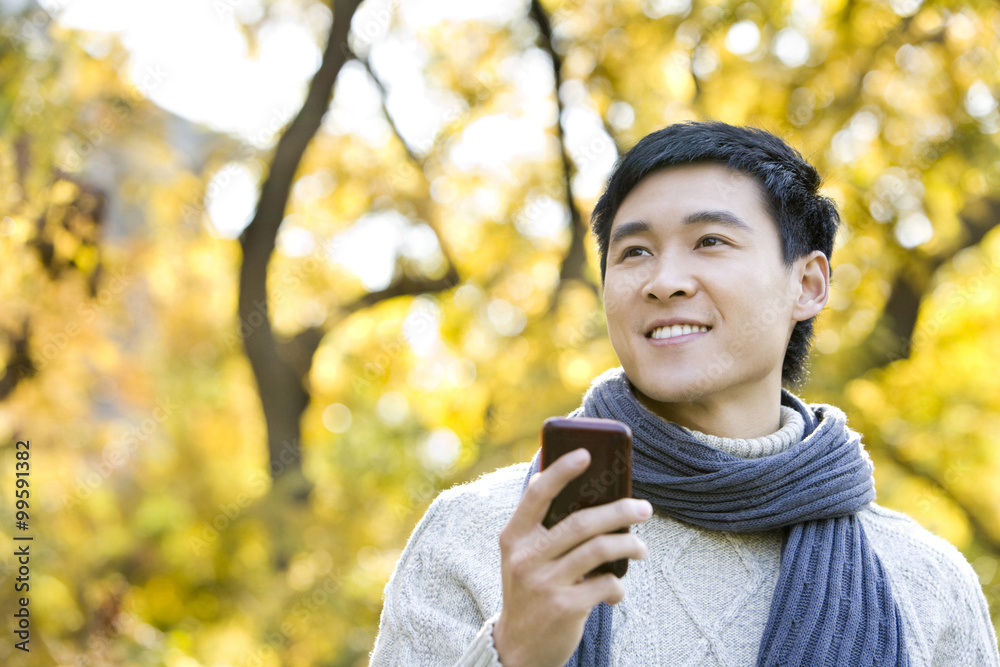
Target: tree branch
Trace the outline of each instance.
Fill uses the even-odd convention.
[[[0,380],[0,402],[10,396],[21,381],[38,373],[30,354],[30,321],[26,318],[22,323],[20,332],[16,333],[9,330],[0,330],[0,334],[9,341],[12,349],[10,357],[7,361],[5,371]]]
[[[390,113],[387,106],[387,98],[388,92],[383,83],[376,74],[371,66],[370,61],[366,58],[361,58],[355,54],[352,54],[354,58],[364,66],[371,79],[379,90],[380,96],[381,108],[385,117],[398,141],[402,144],[411,162],[422,169],[426,160],[418,155],[403,137],[399,130],[394,118]]]
[[[573,279],[580,280],[598,294],[599,288],[585,276],[586,258],[585,242],[588,230],[576,205],[572,190],[572,170],[571,161],[566,146],[563,118],[564,107],[559,94],[562,83],[563,58],[554,50],[552,38],[552,26],[550,16],[542,6],[540,0],[532,0],[529,13],[538,26],[541,38],[541,48],[551,57],[555,84],[555,96],[558,113],[558,120],[556,126],[565,186],[563,195],[571,217],[571,239],[569,248],[563,260],[560,272],[560,284],[551,302],[556,304],[558,294],[566,280]]]
[[[443,291],[455,286],[460,279],[452,266],[444,277],[439,279],[428,279],[424,278],[416,279],[405,276],[392,282],[389,286],[382,290],[365,294],[342,308],[346,315],[374,305],[385,300],[401,296],[423,294],[429,292]]]
[[[882,368],[897,360],[910,357],[912,339],[923,299],[935,272],[961,250],[978,245],[989,231],[1000,225],[1000,199],[985,197],[968,202],[960,214],[966,233],[962,243],[945,254],[926,256],[920,261],[915,261],[913,267],[898,273],[894,278],[888,300],[876,325],[861,347],[869,353],[862,356],[860,365],[854,372],[855,378],[875,368]]]
[[[448,247],[429,215],[424,215],[425,221],[434,233],[448,269],[446,275],[441,279],[413,278],[403,275],[383,290],[364,295],[344,308],[348,314],[381,301],[399,296],[419,294],[446,290],[456,285],[460,280],[455,263]],[[410,161],[423,177],[426,158],[419,155],[409,144],[402,134],[387,106],[387,98],[388,92],[384,84],[375,72],[367,58],[362,58],[352,53],[353,57],[364,66],[369,76],[379,90],[381,109],[396,138],[403,147]]]

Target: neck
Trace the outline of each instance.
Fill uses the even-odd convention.
[[[774,434],[780,427],[780,387],[774,392],[755,392],[741,401],[725,401],[659,402],[645,395],[631,384],[632,391],[640,402],[650,411],[664,419],[694,431],[723,438],[740,439],[757,438]]]

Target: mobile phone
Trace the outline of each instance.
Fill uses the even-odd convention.
[[[579,448],[585,448],[590,452],[591,462],[586,470],[568,483],[552,502],[542,524],[550,529],[574,511],[611,502],[631,495],[632,461],[632,434],[629,426],[619,421],[606,419],[553,417],[545,420],[541,430],[541,470],[545,469],[561,456]],[[609,572],[623,578],[627,570],[627,558],[600,565],[586,576]],[[627,532],[627,527],[614,532]]]

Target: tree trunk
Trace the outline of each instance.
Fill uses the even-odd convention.
[[[302,365],[282,354],[271,325],[267,300],[266,278],[268,265],[284,214],[293,180],[306,148],[317,132],[328,108],[337,74],[350,56],[346,41],[352,18],[361,0],[333,0],[333,21],[320,67],[312,78],[304,105],[279,139],[252,219],[240,238],[243,257],[240,273],[238,308],[241,337],[257,383],[266,422],[271,476],[276,479],[291,472],[301,473],[300,419],[309,402],[309,395],[305,387]],[[306,356],[310,361],[318,339],[313,335],[308,344],[313,346]]]

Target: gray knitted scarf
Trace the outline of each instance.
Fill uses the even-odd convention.
[[[614,419],[629,425],[633,434],[633,493],[675,519],[709,529],[738,532],[784,529],[780,571],[757,658],[757,666],[905,667],[909,664],[903,641],[903,625],[885,573],[856,514],[874,500],[873,468],[857,434],[847,427],[845,414],[833,406],[807,404],[783,390],[781,403],[798,411],[806,421],[803,439],[779,454],[755,459],[742,459],[704,444],[684,428],[656,417],[638,402],[622,369],[617,367],[598,377],[585,395],[582,406],[569,416]],[[602,602],[591,611],[580,645],[567,666],[602,667],[610,666],[611,607]],[[536,454],[528,476],[538,470],[539,458]]]

